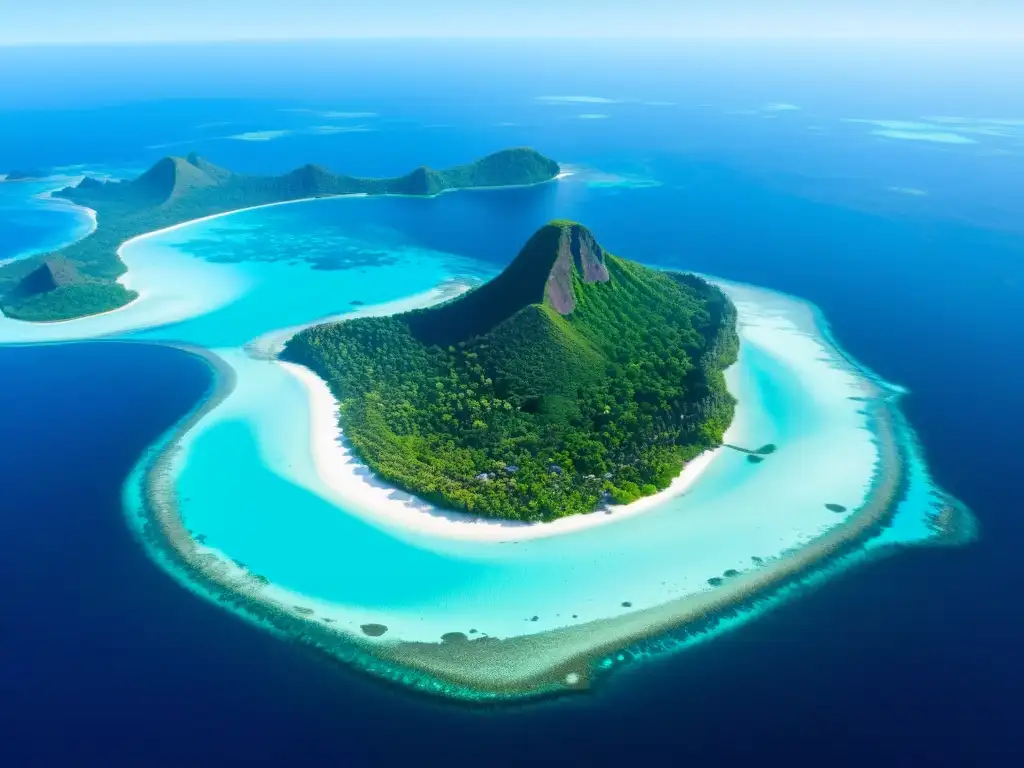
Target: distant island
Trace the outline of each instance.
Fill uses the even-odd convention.
[[[4,181],[14,182],[15,181],[30,181],[44,179],[50,176],[48,172],[40,170],[12,170],[5,175]]]
[[[386,317],[362,318],[307,328],[288,341],[281,358],[307,366],[326,380],[340,404],[339,423],[356,454],[381,478],[438,505],[495,518],[541,521],[594,510],[604,502],[626,503],[668,487],[689,460],[720,443],[734,413],[735,401],[727,390],[723,370],[737,360],[736,310],[722,291],[695,275],[661,272],[606,253],[586,227],[559,220],[540,228],[501,275],[472,291],[435,308]]]
[[[128,304],[138,295],[116,281],[127,270],[116,253],[121,244],[136,236],[206,216],[259,205],[307,198],[359,193],[431,196],[448,190],[529,185],[551,180],[559,173],[558,163],[529,148],[514,148],[495,153],[468,164],[439,171],[422,166],[401,178],[368,179],[335,174],[317,165],[308,165],[281,176],[268,177],[239,174],[213,164],[196,155],[163,158],[138,178],[127,181],[101,181],[90,177],[53,195],[97,211],[97,228],[91,235],[61,251],[13,262],[0,267],[0,309],[9,317],[33,321],[53,321],[70,319],[113,310]]]

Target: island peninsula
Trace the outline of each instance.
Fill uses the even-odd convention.
[[[607,254],[588,230],[575,222],[555,221],[539,229],[500,276],[474,290],[437,307],[386,317],[370,317],[306,328],[287,343],[282,358],[309,367],[328,382],[340,403],[340,426],[358,456],[383,479],[436,504],[488,517],[543,522],[570,514],[591,512],[604,502],[627,503],[667,488],[689,460],[721,444],[735,407],[722,371],[737,359],[736,310],[721,290],[697,276],[659,271]]]
[[[18,169],[9,171],[0,181],[8,182],[15,182],[36,181],[44,179],[50,175],[46,172],[41,170],[25,170]]]
[[[134,180],[106,182],[89,177],[53,195],[97,212],[97,229],[85,238],[59,251],[0,266],[0,308],[8,317],[32,321],[56,321],[82,317],[123,307],[138,295],[117,280],[127,270],[117,253],[119,246],[133,237],[204,217],[250,207],[309,198],[351,194],[431,196],[453,189],[524,186],[552,180],[559,172],[558,163],[529,148],[513,148],[491,154],[472,163],[443,170],[421,167],[401,177],[376,179],[337,175],[317,165],[307,165],[281,176],[267,177],[235,173],[195,155],[164,158]]]

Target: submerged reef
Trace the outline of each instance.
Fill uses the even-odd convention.
[[[329,658],[414,690],[476,703],[586,690],[615,667],[688,647],[695,641],[728,628],[799,592],[800,587],[846,568],[872,554],[915,544],[963,543],[974,533],[970,512],[936,488],[927,473],[914,436],[898,408],[899,394],[863,370],[855,369],[863,392],[862,401],[877,454],[871,482],[859,504],[817,503],[819,513],[837,512],[826,531],[793,549],[742,556],[742,563],[655,605],[630,592],[631,600],[616,599],[617,612],[573,623],[567,618],[554,621],[546,612],[516,614],[524,633],[499,636],[483,623],[456,621],[428,639],[408,639],[383,605],[376,621],[365,611],[354,622],[330,611],[324,603],[279,595],[274,584],[240,568],[185,528],[177,480],[182,468],[183,444],[188,434],[228,396],[235,379],[233,369],[211,353],[192,350],[204,356],[214,370],[215,383],[204,402],[148,452],[125,489],[128,509],[150,554],[197,592],[221,603],[254,622]],[[818,338],[845,360],[817,319]],[[765,446],[740,452],[761,458],[777,452]],[[749,309],[750,296],[739,293],[735,300],[741,315]],[[757,476],[779,466],[773,458]]]

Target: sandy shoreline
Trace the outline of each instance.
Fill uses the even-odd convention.
[[[488,519],[436,507],[375,477],[369,469],[355,457],[343,440],[337,419],[338,404],[326,383],[308,368],[289,362],[276,362],[303,384],[309,399],[310,419],[310,450],[316,472],[332,499],[369,522],[428,536],[497,543],[527,540],[577,532],[598,526],[620,522],[659,506],[669,499],[684,494],[724,449],[720,448],[705,452],[688,463],[668,489],[626,505],[609,507],[584,515],[574,515],[543,523]]]
[[[72,202],[62,198],[54,197],[53,193],[65,187],[61,186],[33,195],[32,199],[41,201],[56,208],[70,209],[83,214],[88,221],[87,229],[80,233],[75,232],[72,239],[60,245],[36,250],[30,249],[0,261],[1,266],[42,254],[60,250],[80,241],[95,232],[98,224],[97,214],[95,210]],[[38,183],[47,179],[26,179],[7,182],[5,178],[0,177],[0,183],[9,183],[13,184],[26,183]]]
[[[96,230],[98,223],[98,219],[97,212],[93,209],[73,202],[64,198],[54,197],[53,193],[64,188],[60,187],[38,195],[38,199],[51,203],[58,207],[69,207],[73,209],[84,213],[86,217],[90,220],[89,230],[77,238],[75,242],[90,235]]]

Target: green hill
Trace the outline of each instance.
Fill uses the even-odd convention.
[[[535,184],[553,179],[559,172],[558,164],[530,148],[513,148],[494,153],[472,163],[443,170],[422,167],[397,178],[368,179],[336,174],[311,164],[277,177],[240,174],[216,165],[192,153],[187,157],[164,157],[136,179],[121,181],[102,181],[90,178],[54,194],[97,211],[98,225],[93,234],[55,254],[46,254],[0,266],[0,308],[9,316],[27,320],[49,321],[73,318],[121,307],[137,296],[115,281],[126,269],[115,252],[123,242],[138,235],[205,216],[263,204],[313,197],[358,193],[379,194],[435,195],[446,190]],[[46,261],[56,259],[71,265],[79,276],[75,287],[50,286],[32,276]]]
[[[540,521],[595,509],[604,500],[627,502],[667,487],[688,460],[720,442],[735,408],[721,372],[736,359],[735,309],[721,291],[698,277],[657,271],[606,253],[587,229],[573,222],[554,222],[538,230],[498,278],[442,306],[384,318],[364,318],[306,329],[289,342],[282,357],[310,367],[326,380],[341,403],[340,424],[356,452],[379,475],[405,489],[441,505],[494,517]]]
[[[48,172],[36,169],[30,170],[20,169],[16,169],[8,172],[3,180],[11,182],[20,181],[30,181],[43,179],[50,175]]]

